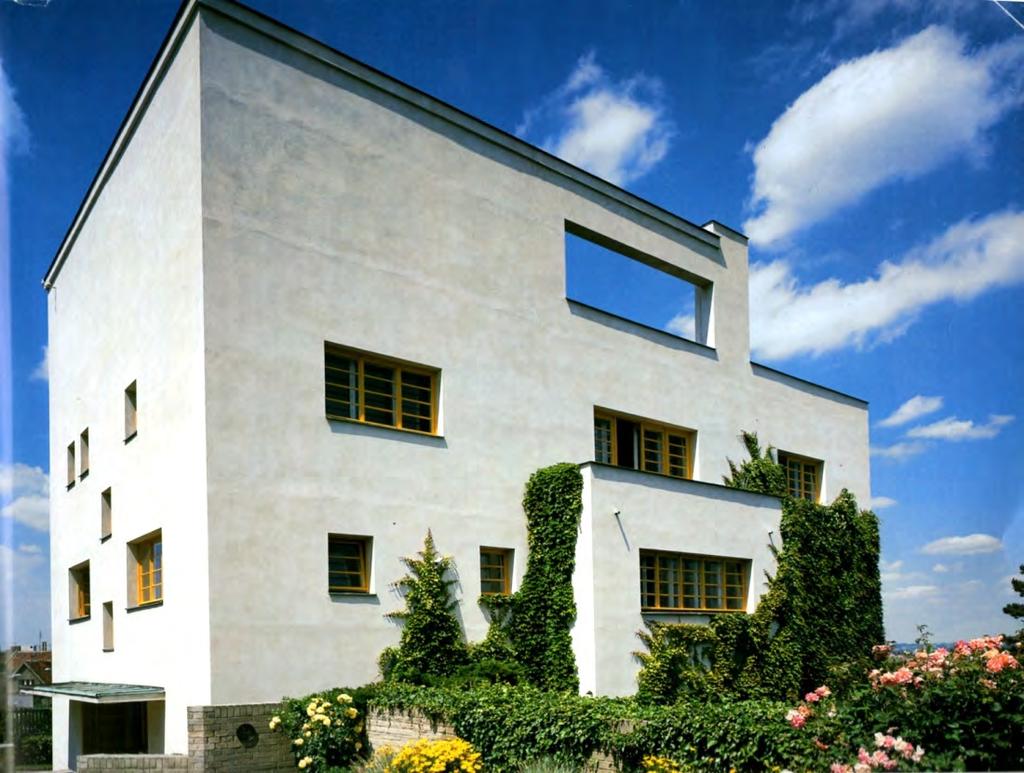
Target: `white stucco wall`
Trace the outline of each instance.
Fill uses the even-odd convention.
[[[168,716],[182,719],[169,725],[165,741],[167,751],[186,752],[185,706],[210,701],[205,480],[199,126],[199,39],[195,31],[188,36],[111,175],[99,193],[54,286],[48,292],[50,372],[52,625],[54,645],[53,679],[155,685],[166,689]],[[165,561],[164,606],[129,613],[127,542],[162,528]],[[69,624],[68,568],[89,559],[92,613],[90,619]],[[69,490],[65,488],[66,448],[88,426],[90,439],[90,473]],[[54,764],[66,767],[70,711],[67,700],[54,699]],[[138,436],[124,442],[124,388],[138,381]],[[109,486],[113,495],[112,537],[100,541],[100,497]],[[113,601],[115,651],[103,653],[102,603]]]
[[[861,403],[807,392],[753,373],[749,358],[745,242],[723,228],[720,249],[591,191],[339,71],[212,13],[204,18],[202,70],[204,253],[211,568],[212,692],[215,702],[252,701],[374,679],[378,652],[398,640],[398,629],[382,616],[402,605],[388,585],[404,573],[398,558],[419,548],[427,528],[460,569],[463,621],[470,640],[482,638],[487,623],[477,604],[480,545],[515,548],[517,576],[522,571],[526,537],[520,499],[528,474],[544,464],[593,458],[593,410],[600,406],[698,430],[696,477],[719,483],[728,457],[741,458],[740,429],[756,429],[780,448],[826,459],[826,497],[846,486],[867,497],[867,415]],[[564,300],[564,222],[581,225],[714,283],[714,351],[589,312]],[[323,346],[325,340],[441,368],[444,438],[428,438],[328,421],[324,418]],[[330,532],[374,537],[373,597],[330,599],[326,587],[326,544]],[[699,539],[659,532],[648,535],[665,548],[699,552]],[[745,552],[763,559],[767,529],[735,533]],[[595,622],[602,608],[617,603],[599,588],[593,602]],[[636,647],[630,642],[598,658],[610,664]],[[671,497],[638,503],[638,507],[665,508]],[[702,499],[697,512],[709,518],[716,509]]]

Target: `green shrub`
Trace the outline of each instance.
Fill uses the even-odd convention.
[[[373,686],[354,689],[335,689],[295,699],[284,698],[280,711],[270,722],[270,730],[283,733],[292,740],[291,747],[297,766],[313,773],[326,773],[337,768],[346,768],[358,760],[365,758],[369,751],[365,722],[368,701],[374,692]]]
[[[388,615],[403,622],[403,626],[399,648],[386,648],[379,657],[378,664],[384,678],[423,683],[432,677],[442,677],[452,674],[467,662],[468,654],[460,624],[453,611],[457,606],[450,589],[456,582],[449,578],[453,565],[452,559],[437,552],[432,535],[428,530],[423,549],[416,558],[406,557],[401,560],[410,572],[395,584],[405,597],[406,609]]]
[[[28,735],[21,737],[16,745],[16,763],[20,765],[49,765],[51,761],[52,745],[52,736],[48,734],[39,734],[37,735]]]

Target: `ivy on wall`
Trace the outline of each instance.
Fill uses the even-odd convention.
[[[778,569],[753,615],[720,616],[701,634],[690,630],[693,626],[651,626],[639,635],[648,652],[637,654],[643,667],[638,678],[638,698],[655,702],[671,702],[683,695],[699,695],[722,689],[746,696],[792,699],[833,677],[841,664],[868,658],[872,646],[884,639],[879,569],[879,533],[877,517],[871,512],[859,510],[854,496],[845,490],[828,506],[788,496],[784,469],[773,460],[771,447],[762,450],[755,433],[745,433],[741,436],[750,458],[739,465],[729,460],[730,475],[723,480],[728,486],[782,497],[781,550],[774,549]]]
[[[572,586],[577,536],[582,508],[582,477],[577,464],[562,463],[538,470],[529,478],[524,495],[523,505],[527,520],[528,540],[527,566],[520,589],[508,599],[506,616],[500,620],[516,658],[531,683],[544,689],[562,691],[578,691],[578,675],[570,634],[577,613]]]

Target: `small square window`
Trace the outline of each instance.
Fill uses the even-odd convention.
[[[125,390],[124,396],[125,410],[125,440],[131,440],[137,433],[137,382],[133,381]]]
[[[80,467],[79,478],[83,479],[89,474],[89,431],[87,427],[80,435],[79,446],[80,444],[79,461]]]
[[[511,578],[513,562],[513,551],[509,549],[488,547],[480,547],[480,578],[482,595],[509,595],[511,591]]]
[[[88,618],[91,613],[90,584],[90,563],[86,561],[73,567],[69,571],[70,603],[70,619],[74,620]]]
[[[370,560],[372,553],[372,539],[368,537],[330,534],[328,538],[328,589],[330,593],[368,593],[370,588]]]
[[[821,473],[823,466],[823,461],[795,455],[780,451],[778,455],[778,461],[785,471],[788,491],[790,496],[815,502],[820,501]]]
[[[131,607],[142,607],[163,601],[162,533],[158,531],[129,543],[129,598]]]
[[[113,601],[103,602],[103,652],[112,652],[114,648],[113,617]]]

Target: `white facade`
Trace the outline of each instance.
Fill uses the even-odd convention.
[[[513,589],[518,587],[527,557],[522,488],[533,470],[562,460],[583,463],[585,494],[574,584],[579,613],[573,636],[583,691],[623,695],[635,691],[635,631],[641,628],[639,549],[735,557],[749,563],[748,611],[756,606],[778,537],[778,501],[720,487],[727,457],[743,458],[738,432],[751,429],[782,450],[823,461],[822,496],[827,501],[847,487],[863,502],[869,497],[866,404],[749,362],[747,249],[744,237],[713,222],[699,228],[265,18],[220,0],[198,0],[184,9],[47,276],[50,329],[54,680],[162,686],[167,698],[149,709],[150,750],[186,752],[185,706],[268,700],[376,678],[376,656],[400,634],[383,615],[403,605],[389,585],[404,573],[398,558],[420,549],[427,528],[458,566],[462,621],[470,641],[483,638],[488,623],[478,604],[480,546],[514,550]],[[632,256],[705,285],[706,347],[593,310],[565,298],[564,244],[567,225],[624,245]],[[324,342],[436,368],[440,373],[438,434],[430,436],[325,418]],[[692,481],[593,464],[595,407],[692,429],[697,439]],[[372,537],[370,594],[332,597],[327,591],[327,534]],[[163,605],[132,611],[130,542],[157,529],[163,534]],[[73,763],[82,731],[74,701],[54,700],[55,764]],[[92,616],[71,624],[68,570],[90,561]],[[89,474],[65,488],[66,448],[89,428]],[[124,442],[123,392],[137,382],[138,435]],[[111,489],[112,536],[100,541],[101,492]],[[102,603],[113,602],[113,651],[103,652]]]

